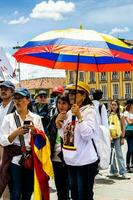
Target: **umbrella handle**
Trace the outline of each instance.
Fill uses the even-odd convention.
[[[75,124],[76,120],[76,116],[74,115],[72,115],[72,124],[75,128],[75,126],[76,122]]]
[[[77,92],[77,87],[78,79],[79,65],[79,60],[80,54],[78,54],[77,59],[77,63],[76,76],[75,89]],[[75,94],[75,104],[76,102],[76,92]]]

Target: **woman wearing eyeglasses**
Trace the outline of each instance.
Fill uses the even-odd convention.
[[[29,91],[25,88],[19,88],[15,90],[15,91],[13,99],[15,107],[16,107],[16,112],[15,112],[20,121],[21,125],[21,126],[17,128],[17,125],[14,118],[14,113],[12,113],[6,116],[5,117],[3,121],[0,133],[0,142],[3,147],[14,144],[15,145],[20,146],[20,141],[19,136],[23,135],[24,136],[25,146],[27,151],[31,151],[31,135],[29,129],[34,130],[36,126],[39,130],[43,130],[41,119],[39,116],[33,113],[28,110],[28,106],[30,103],[30,95]],[[20,160],[22,155],[17,155],[12,158],[9,170],[10,174],[9,191],[10,189],[10,200],[30,200],[33,191],[34,179],[34,174],[33,170],[28,170],[24,168],[20,165]],[[25,128],[24,124],[25,121],[29,121],[32,123],[26,127]]]
[[[56,126],[59,128],[59,132],[63,139],[63,153],[64,159],[68,167],[68,172],[71,195],[72,200],[93,200],[93,191],[94,179],[98,171],[98,156],[95,149],[93,142],[95,142],[95,138],[97,133],[97,128],[98,126],[96,120],[96,114],[93,106],[88,96],[89,92],[89,87],[86,83],[79,81],[77,87],[77,92],[75,89],[75,85],[67,86],[66,89],[68,93],[71,106],[71,110],[66,113],[66,119],[62,122],[61,118],[57,118],[56,122]],[[76,96],[76,104],[75,101],[75,94]]]

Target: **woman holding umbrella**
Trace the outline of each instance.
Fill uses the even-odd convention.
[[[88,96],[89,91],[89,87],[86,83],[79,81],[77,84],[77,90],[75,90],[75,85],[67,86],[66,89],[68,91],[70,103],[72,105],[71,110],[66,113],[66,119],[62,123],[62,119],[57,117],[56,122],[57,127],[59,128],[59,132],[63,139],[63,153],[64,159],[68,167],[68,171],[69,181],[71,193],[71,198],[74,200],[93,200],[93,190],[94,178],[98,171],[98,156],[95,149],[95,139],[97,131],[96,115],[95,114],[94,108]],[[73,120],[73,115],[77,116],[76,117],[76,121]],[[75,101],[75,94],[76,96],[76,104]]]

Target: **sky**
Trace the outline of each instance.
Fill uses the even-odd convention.
[[[133,40],[133,25],[132,21],[133,17],[133,0],[77,0],[37,0],[0,0],[0,44],[4,49],[13,67],[16,67],[16,64],[11,55],[16,51],[12,48],[17,45],[22,46],[27,42],[36,36],[40,34],[51,30],[71,28],[79,28],[82,23],[83,29],[89,29],[108,34],[118,37]],[[22,79],[33,78],[43,76],[47,77],[50,76],[59,76],[64,77],[65,75],[64,71],[58,70],[57,71],[44,68],[36,66],[32,66],[21,64],[21,73]]]

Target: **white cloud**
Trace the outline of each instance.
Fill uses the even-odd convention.
[[[19,24],[26,24],[29,20],[28,16],[27,18],[23,16],[19,18],[14,20],[9,21],[8,24],[12,25]]]
[[[64,19],[64,18],[63,14],[68,13],[74,11],[75,7],[74,3],[70,2],[66,2],[61,0],[57,1],[49,0],[48,2],[42,1],[41,3],[37,4],[36,5],[33,9],[31,14],[30,15],[31,18],[44,19],[44,18],[51,19],[55,20],[56,21]]]
[[[119,33],[117,34],[124,32],[129,32],[131,30],[127,27],[121,28],[114,27],[116,28],[114,28],[108,33],[111,34],[116,34]]]

